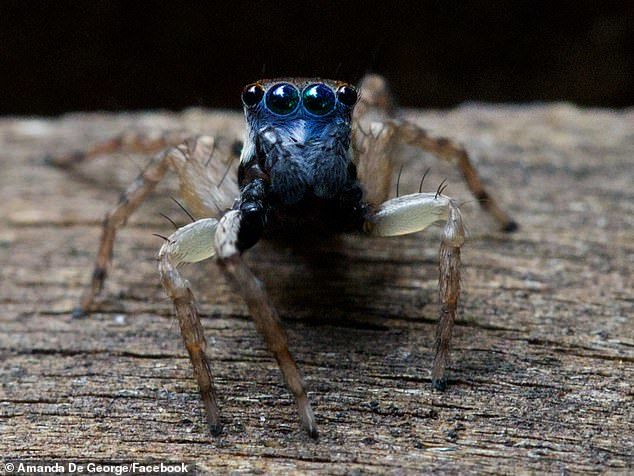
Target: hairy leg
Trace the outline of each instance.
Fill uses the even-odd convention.
[[[221,210],[227,208],[237,193],[237,186],[234,180],[227,180],[221,185],[222,174],[226,172],[225,160],[209,161],[214,152],[214,139],[207,136],[200,136],[186,141],[177,146],[165,150],[154,156],[142,172],[121,196],[119,202],[113,210],[107,213],[103,223],[99,247],[90,285],[82,295],[79,306],[73,313],[76,318],[92,310],[95,297],[100,293],[112,260],[113,248],[117,230],[122,227],[133,213],[143,202],[163,178],[170,168],[179,175],[181,193],[186,203],[193,212],[205,216],[213,216],[219,214]]]
[[[131,215],[142,203],[164,177],[169,167],[169,159],[172,149],[155,157],[121,196],[118,203],[114,209],[106,214],[103,223],[98,252],[90,284],[84,291],[80,299],[79,307],[74,310],[73,317],[79,317],[92,310],[94,299],[102,290],[111,262],[117,229],[123,226]]]
[[[355,132],[355,145],[358,150],[357,168],[368,173],[358,174],[371,198],[382,197],[379,201],[367,200],[376,206],[387,198],[393,166],[392,151],[399,141],[418,147],[442,159],[457,164],[470,190],[482,207],[492,215],[504,231],[515,231],[518,227],[517,223],[503,210],[485,188],[465,149],[449,139],[432,137],[427,131],[412,123],[396,117],[394,104],[385,79],[377,75],[366,75],[360,84],[361,98],[355,110],[355,121],[362,133]],[[373,135],[362,131],[376,131]],[[377,137],[378,131],[382,131],[382,137]]]
[[[353,160],[357,169],[357,176],[365,191],[364,200],[373,206],[377,206],[388,199],[392,183],[396,141],[395,142],[396,128],[387,122],[393,109],[392,100],[383,78],[373,75],[367,75],[360,84],[360,99],[354,110],[353,149]]]
[[[183,339],[191,360],[203,403],[205,407],[208,424],[210,431],[213,435],[218,435],[222,429],[211,370],[205,351],[207,343],[205,338],[193,295],[189,282],[182,277],[178,269],[178,264],[198,262],[215,255],[214,238],[218,221],[214,218],[209,218],[196,221],[179,229],[169,237],[161,248],[158,256],[161,281],[166,292],[172,301],[180,327]]]
[[[77,165],[87,160],[103,155],[124,152],[147,154],[155,153],[172,146],[176,146],[192,135],[183,131],[161,131],[153,133],[135,130],[127,131],[109,139],[100,142],[84,150],[78,150],[56,156],[48,156],[44,158],[47,163],[58,167],[65,168]]]
[[[427,131],[414,124],[407,121],[393,120],[392,122],[396,128],[398,137],[405,142],[429,152],[442,159],[454,163],[460,170],[471,192],[478,201],[483,209],[490,213],[500,225],[503,231],[510,232],[517,230],[518,226],[508,213],[504,211],[486,189],[477,171],[473,166],[466,150],[461,146],[446,138],[430,136]]]
[[[242,212],[238,210],[233,210],[224,215],[220,221],[216,234],[215,245],[219,264],[228,281],[232,284],[234,291],[241,295],[245,301],[257,329],[264,338],[268,348],[273,354],[279,365],[287,386],[295,398],[303,427],[312,438],[317,438],[318,432],[313,412],[307,396],[304,382],[300,372],[293,358],[288,349],[288,340],[276,310],[272,305],[263,285],[250,270],[243,261],[239,251],[239,235],[242,217]]]
[[[441,309],[436,332],[434,361],[432,371],[432,385],[440,391],[446,387],[446,368],[449,358],[449,351],[454,323],[457,315],[457,309],[460,290],[460,251],[465,239],[465,234],[460,211],[454,199],[440,194],[418,193],[395,198],[384,203],[368,219],[365,225],[365,231],[374,236],[395,236],[421,231],[434,224],[442,223],[443,229],[439,253],[439,292]]]
[[[358,179],[363,186],[364,192],[364,200],[373,206],[377,206],[388,198],[391,190],[394,165],[391,158],[395,156],[394,151],[394,140],[396,129],[390,124],[379,122],[371,122],[367,124],[368,130],[363,130],[359,124],[354,135],[354,141],[357,154],[356,166]]]

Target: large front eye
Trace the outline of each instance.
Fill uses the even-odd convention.
[[[351,107],[355,105],[358,99],[358,93],[356,88],[349,85],[345,85],[338,88],[337,93],[337,98],[339,102],[349,107]]]
[[[246,86],[242,93],[242,100],[245,106],[251,108],[258,104],[264,95],[264,91],[262,87],[258,83],[254,83]]]
[[[281,83],[271,87],[266,94],[266,103],[269,109],[273,112],[280,115],[285,115],[289,114],[295,110],[299,102],[299,93],[296,87],[287,83]]]
[[[316,115],[325,115],[333,110],[335,103],[335,96],[332,89],[323,84],[320,83],[307,86],[303,91],[302,99],[305,109],[309,112]]]

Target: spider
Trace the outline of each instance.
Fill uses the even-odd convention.
[[[158,254],[159,279],[173,304],[203,402],[210,432],[217,436],[222,428],[204,334],[189,282],[181,274],[178,265],[214,258],[231,286],[245,301],[256,326],[279,365],[285,381],[296,402],[302,427],[315,439],[319,432],[300,371],[288,349],[287,336],[262,284],[243,261],[242,254],[262,238],[274,239],[298,233],[322,236],[347,232],[375,236],[392,236],[418,232],[432,225],[442,226],[439,256],[439,292],[441,307],[435,338],[435,352],[431,374],[433,387],[441,391],[447,386],[446,368],[460,290],[460,252],[466,236],[457,200],[443,194],[443,184],[434,192],[409,194],[388,200],[391,178],[397,159],[394,149],[400,140],[457,164],[474,196],[507,232],[518,227],[487,193],[465,150],[446,138],[434,138],[418,126],[397,117],[385,79],[376,75],[367,75],[357,87],[342,81],[304,78],[261,80],[245,87],[241,95],[246,123],[243,148],[220,147],[218,141],[206,135],[187,139],[180,133],[165,133],[156,139],[130,132],[85,151],[51,159],[57,166],[68,166],[104,152],[131,150],[148,152],[160,150],[122,196],[115,208],[106,215],[91,285],[84,291],[74,317],[93,310],[95,298],[102,289],[111,260],[116,232],[170,170],[177,173],[184,202],[199,216],[206,216],[180,228],[166,238]],[[237,177],[227,176],[227,165],[239,155]]]

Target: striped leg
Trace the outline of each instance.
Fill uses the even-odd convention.
[[[395,236],[421,231],[434,224],[442,224],[443,228],[439,253],[439,291],[441,310],[436,331],[435,353],[432,371],[432,383],[435,388],[441,390],[446,387],[446,368],[449,358],[449,350],[454,323],[457,316],[457,309],[460,290],[460,251],[465,239],[465,234],[459,208],[454,200],[441,194],[417,193],[396,198],[383,203],[373,215],[369,217],[364,229],[370,234],[377,236]]]
[[[390,121],[396,126],[399,138],[409,144],[420,148],[442,159],[455,163],[460,170],[470,190],[483,209],[490,213],[500,225],[502,230],[508,232],[516,231],[518,227],[517,223],[500,207],[498,203],[489,193],[484,186],[476,170],[473,166],[465,149],[449,139],[432,137],[423,129],[418,126],[407,121],[394,120]]]
[[[355,109],[355,121],[358,129],[354,131],[354,143],[357,153],[355,163],[359,172],[359,178],[367,193],[367,201],[373,205],[377,205],[387,199],[393,168],[393,152],[397,143],[401,141],[431,153],[440,158],[456,164],[460,170],[470,190],[482,207],[494,217],[504,231],[515,231],[518,227],[517,223],[503,210],[485,188],[465,149],[449,139],[432,137],[425,130],[414,124],[396,117],[394,103],[385,79],[380,76],[371,74],[365,76],[360,84],[361,98]]]
[[[263,285],[250,270],[243,261],[238,248],[238,236],[241,224],[242,214],[239,210],[233,210],[224,215],[219,224],[216,234],[216,251],[221,269],[235,291],[243,297],[254,320],[256,328],[264,338],[267,345],[277,361],[287,386],[295,398],[303,427],[312,438],[318,438],[318,433],[315,417],[308,399],[304,382],[298,367],[288,349],[288,340],[276,310],[272,305]]]
[[[234,181],[226,180],[221,190],[219,183],[226,170],[226,161],[218,160],[207,163],[214,152],[214,141],[212,137],[200,136],[186,141],[178,146],[165,150],[153,157],[143,171],[121,196],[115,208],[107,214],[103,222],[101,237],[95,265],[90,285],[81,296],[79,307],[72,313],[76,317],[80,317],[93,309],[94,299],[101,291],[112,260],[113,248],[117,230],[124,225],[131,215],[143,202],[170,169],[178,174],[181,186],[181,193],[186,203],[194,212],[206,216],[213,216],[219,213],[219,209],[226,208],[237,194],[237,186]]]
[[[49,155],[44,158],[46,163],[62,168],[67,168],[81,163],[87,160],[103,155],[125,152],[145,154],[155,153],[172,146],[176,146],[192,135],[182,131],[165,131],[156,133],[152,133],[132,130],[123,133],[111,138],[98,143],[87,149],[83,150],[77,150],[64,154],[56,156]]]
[[[205,351],[207,344],[196,306],[194,296],[188,281],[182,277],[177,266],[182,263],[195,263],[211,257],[215,255],[214,240],[218,220],[214,218],[206,218],[189,224],[179,229],[168,238],[159,253],[159,271],[163,287],[173,303],[183,339],[191,360],[203,403],[205,407],[209,430],[214,435],[219,435],[222,429],[211,370]]]

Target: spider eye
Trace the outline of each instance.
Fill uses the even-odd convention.
[[[337,93],[337,98],[340,102],[346,106],[351,107],[355,105],[358,99],[358,93],[356,88],[349,85],[345,85],[338,88]]]
[[[266,104],[272,112],[281,115],[285,115],[289,114],[295,110],[299,102],[299,93],[296,87],[287,83],[281,83],[271,87],[266,94]]]
[[[255,83],[246,86],[242,93],[242,100],[245,106],[250,108],[258,104],[264,95],[264,90],[259,84]]]
[[[323,84],[318,83],[318,84],[309,85],[303,90],[302,99],[305,109],[311,113],[317,115],[325,115],[333,110],[335,103],[335,96],[333,92],[330,88]]]

